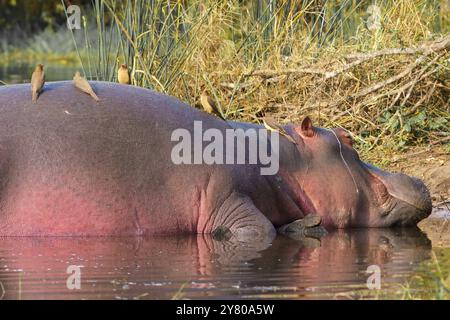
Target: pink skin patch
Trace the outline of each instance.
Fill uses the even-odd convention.
[[[58,181],[44,181],[43,174],[29,176],[8,186],[4,199],[6,199],[1,213],[7,218],[0,221],[0,235],[7,236],[129,236],[153,234],[161,234],[161,229],[166,233],[177,233],[179,225],[172,223],[160,215],[153,215],[151,211],[141,209],[149,207],[141,200],[146,198],[136,193],[132,194],[112,181],[107,179],[100,181],[92,179],[69,176],[58,176]]]

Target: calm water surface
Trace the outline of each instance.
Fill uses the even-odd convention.
[[[31,75],[35,68],[35,64],[23,63],[17,63],[13,65],[0,65],[0,80],[8,84],[12,84],[29,83],[31,79]],[[46,81],[52,81],[69,80],[73,79],[73,76],[76,71],[81,71],[81,68],[78,68],[75,66],[64,65],[52,63],[44,63],[44,67],[46,79]],[[0,85],[2,84],[0,81]]]
[[[320,241],[300,241],[278,236],[270,245],[220,242],[206,236],[135,238],[0,238],[0,296],[4,299],[117,299],[222,298],[226,299],[243,298],[339,298],[351,291],[366,290],[367,266],[375,264],[381,267],[382,291],[396,290],[406,277],[410,276],[421,262],[430,258],[431,243],[425,235],[417,229],[399,230],[371,230],[337,231],[329,234]],[[67,285],[67,270],[70,265],[81,266],[81,289],[68,290]]]

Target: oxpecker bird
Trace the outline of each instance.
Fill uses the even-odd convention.
[[[73,79],[74,80],[74,84],[77,88],[86,93],[90,95],[95,101],[99,101],[99,99],[98,97],[93,90],[91,86],[88,82],[83,76],[82,78],[80,74],[77,70]]]
[[[126,64],[122,64],[118,70],[118,82],[121,84],[130,84],[130,77],[128,68]]]
[[[206,90],[204,90],[201,95],[200,97],[200,101],[203,108],[207,113],[211,114],[215,114],[225,121],[225,120],[219,109],[217,107],[215,103],[212,98],[208,95]]]
[[[271,117],[264,117],[263,120],[264,125],[266,129],[270,131],[277,132],[285,137],[291,142],[295,144],[297,144],[297,143],[285,130],[281,125],[279,125],[275,119]]]
[[[37,65],[33,73],[32,72],[31,83],[32,97],[32,101],[36,102],[43,87],[45,82],[45,74],[43,68],[44,66],[41,64],[37,64]]]

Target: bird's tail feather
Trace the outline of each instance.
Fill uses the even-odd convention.
[[[90,94],[94,100],[98,102],[100,100],[96,94],[92,91]]]

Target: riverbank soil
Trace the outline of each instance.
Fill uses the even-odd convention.
[[[428,187],[433,201],[433,212],[430,217],[420,222],[418,226],[425,232],[432,242],[434,247],[450,247],[450,154],[448,145],[413,148],[403,154],[392,156],[389,162],[385,167],[391,171],[402,172],[422,179]]]

